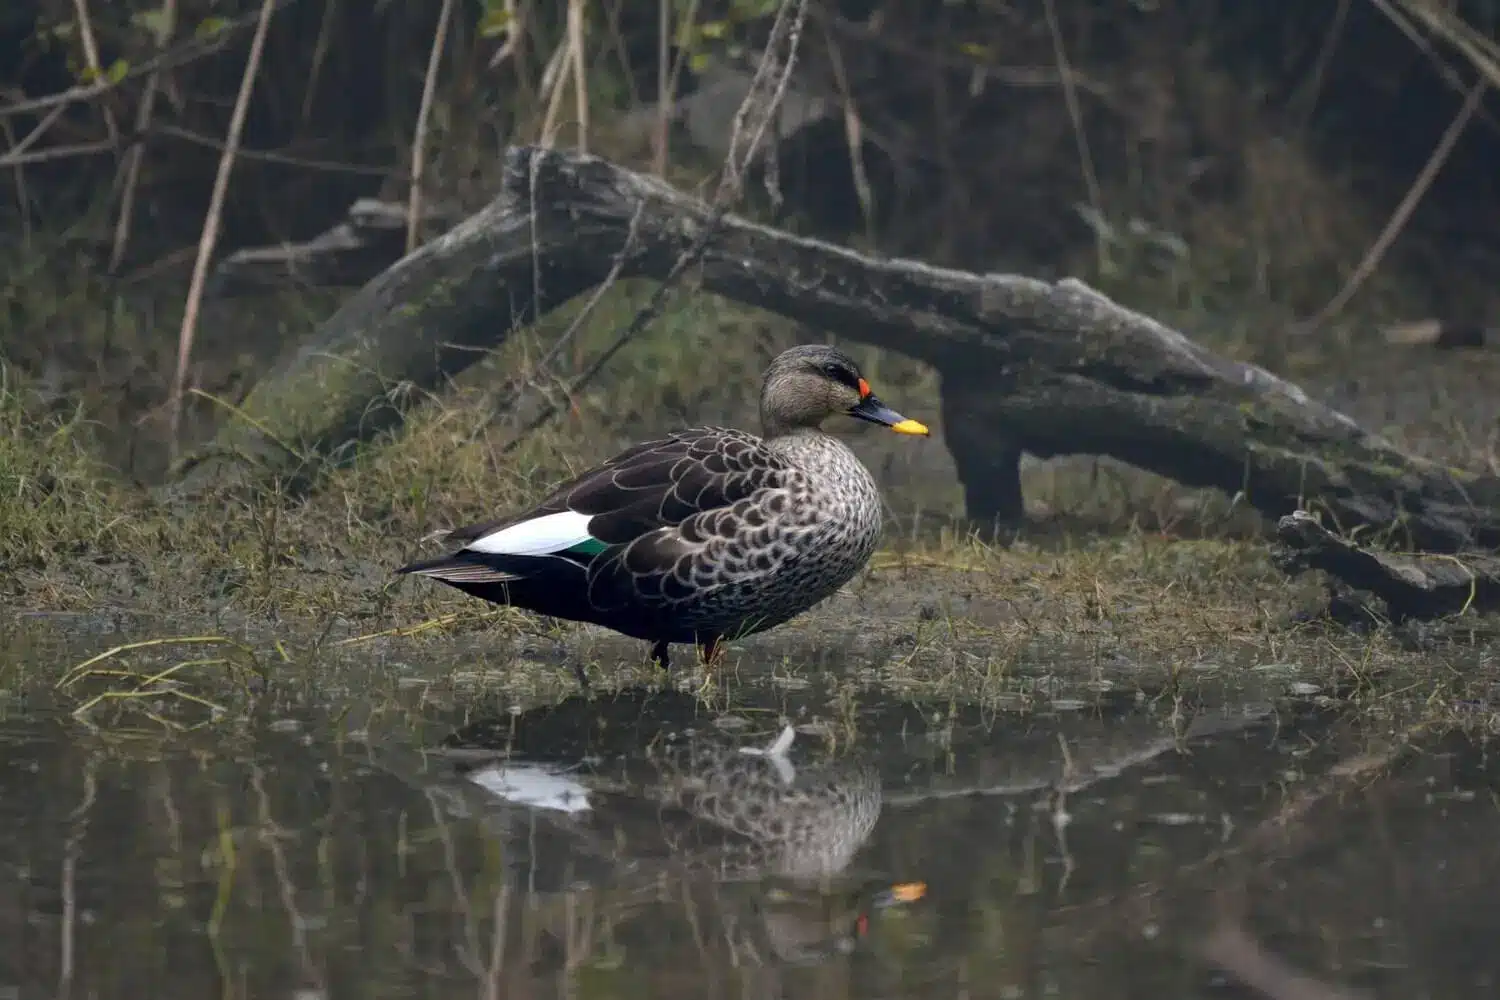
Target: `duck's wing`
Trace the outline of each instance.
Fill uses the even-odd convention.
[[[517,514],[456,529],[446,537],[461,546],[448,556],[413,563],[397,571],[422,574],[456,583],[499,583],[526,578],[539,563],[565,560],[583,569],[594,565],[598,556],[621,551],[647,536],[729,508],[766,490],[780,487],[793,470],[756,436],[729,429],[706,427],[684,431],[636,446],[561,485],[533,508]]]
[[[604,553],[588,567],[590,605],[603,612],[645,608],[671,618],[677,610],[704,601],[725,588],[735,588],[772,575],[800,553],[801,534],[815,525],[792,511],[794,499],[805,487],[802,473],[775,456],[752,452],[742,457],[746,467],[711,476],[698,502],[674,523],[664,523],[639,533]],[[764,458],[775,464],[757,465]]]

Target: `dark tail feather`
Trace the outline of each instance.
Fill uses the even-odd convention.
[[[489,584],[510,582],[523,579],[525,574],[503,569],[493,564],[491,557],[465,550],[461,550],[448,555],[412,562],[396,570],[396,574],[414,574],[427,576],[451,583]]]

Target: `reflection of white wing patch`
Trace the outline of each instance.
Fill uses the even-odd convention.
[[[469,550],[483,553],[501,555],[533,556],[557,553],[593,540],[588,528],[593,516],[572,511],[563,511],[530,519],[492,532],[477,539],[465,546]]]
[[[788,723],[775,740],[764,748],[748,747],[739,747],[739,752],[745,755],[763,757],[771,763],[783,784],[789,787],[795,781],[796,771],[788,757],[788,753],[795,739],[795,729]]]
[[[514,763],[498,763],[470,772],[467,779],[498,798],[514,804],[569,813],[585,812],[590,809],[587,788],[563,774],[536,764]]]

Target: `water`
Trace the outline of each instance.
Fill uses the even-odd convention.
[[[82,725],[48,686],[14,681],[0,704],[0,934],[0,997],[544,997],[563,996],[864,998],[1459,997],[1495,995],[1500,776],[1480,744],[1435,733],[1393,756],[1387,732],[1309,700],[1227,694],[1217,703],[1130,691],[1033,700],[1024,711],[892,696],[870,686],[787,685],[743,671],[728,703],[708,704],[687,693],[639,688],[545,701],[431,685],[372,653],[309,680],[235,702],[210,726],[175,732],[137,710]],[[77,637],[0,654],[72,662],[115,641]],[[157,717],[192,721],[192,709],[157,700]]]

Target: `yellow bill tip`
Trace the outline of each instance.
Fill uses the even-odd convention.
[[[905,903],[915,902],[925,897],[927,889],[925,882],[896,883],[889,890],[891,896],[894,900]]]
[[[915,420],[907,418],[895,424],[891,425],[891,429],[898,433],[910,435],[924,436],[928,436],[930,432],[927,426]]]

